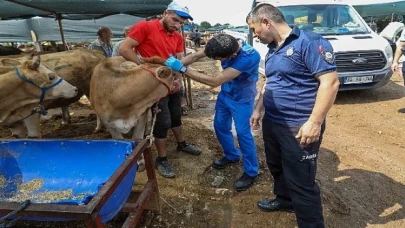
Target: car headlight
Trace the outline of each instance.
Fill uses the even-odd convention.
[[[389,45],[388,44],[385,48],[385,52],[387,56],[388,63],[391,63],[393,59],[393,54],[392,47]]]

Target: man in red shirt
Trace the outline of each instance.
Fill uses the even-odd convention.
[[[171,55],[181,59],[184,53],[183,42],[183,38],[178,32],[179,29],[188,18],[192,20],[187,7],[183,6],[176,2],[172,2],[164,12],[161,19],[152,21],[143,21],[135,24],[125,40],[121,45],[119,52],[127,60],[140,64],[139,57],[148,57],[159,56],[166,59]],[[166,154],[166,145],[168,128],[172,129],[174,135],[178,143],[177,150],[185,152],[194,155],[200,155],[201,149],[195,146],[186,143],[182,130],[181,115],[181,99],[180,86],[181,74],[177,74],[173,89],[167,97],[161,99],[158,105],[160,112],[157,113],[155,127],[153,132],[155,139],[155,143],[158,154],[155,164],[160,174],[164,177],[170,178],[175,176],[173,169],[167,159]]]

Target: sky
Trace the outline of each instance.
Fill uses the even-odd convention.
[[[245,20],[247,15],[250,11],[252,4],[253,0],[175,0],[182,3],[188,7],[190,11],[190,15],[193,17],[194,21],[199,24],[203,21],[208,21],[212,25],[218,23],[223,24],[228,23],[234,26],[246,25]]]
[[[246,25],[245,20],[248,13],[249,13],[252,6],[253,0],[173,0],[185,5],[189,8],[191,16],[192,16],[195,22],[199,24],[203,21],[208,21],[212,25],[218,23],[223,24],[228,23],[234,26]],[[398,0],[341,0],[344,2],[350,2],[350,4],[356,4],[361,5],[365,4],[382,3],[400,1]]]

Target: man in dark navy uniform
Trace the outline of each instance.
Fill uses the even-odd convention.
[[[274,193],[277,197],[271,200],[265,199],[258,202],[258,207],[264,211],[295,211],[299,227],[324,227],[324,222],[319,188],[315,181],[317,157],[325,127],[325,118],[335,99],[338,90],[339,84],[334,57],[333,49],[330,43],[319,35],[309,31],[301,30],[297,27],[290,28],[280,10],[268,3],[256,5],[247,21],[255,36],[263,43],[268,44],[269,51],[266,57],[265,72],[267,79],[263,92],[260,97],[250,120],[253,128],[258,128],[262,110],[265,110],[262,122],[262,129],[267,163],[274,180]]]

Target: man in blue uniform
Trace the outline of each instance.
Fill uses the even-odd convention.
[[[187,56],[180,61],[172,57],[166,61],[166,65],[177,71],[181,72],[193,79],[199,82],[215,87],[221,85],[221,90],[217,99],[214,126],[217,137],[224,151],[225,156],[212,164],[214,168],[222,169],[229,165],[234,164],[239,162],[241,152],[243,157],[244,174],[234,183],[234,189],[241,191],[247,190],[253,183],[258,173],[258,161],[255,143],[251,132],[249,120],[254,108],[254,102],[257,91],[256,86],[258,79],[258,70],[260,59],[259,53],[249,45],[244,42],[226,34],[219,34],[210,39],[205,48],[197,52]],[[190,64],[205,56],[216,60],[220,60],[224,70],[217,76],[207,75],[200,73],[195,70],[182,66]],[[232,118],[235,124],[240,150],[235,147],[233,136],[231,132]]]
[[[339,84],[334,57],[333,49],[330,43],[319,35],[313,32],[301,30],[297,27],[290,28],[280,11],[270,4],[265,3],[256,5],[247,21],[254,34],[263,43],[268,44],[269,50],[265,60],[265,72],[267,79],[264,90],[259,99],[251,118],[251,124],[253,128],[258,128],[262,110],[265,110],[262,122],[263,138],[267,163],[274,180],[274,193],[277,197],[271,200],[265,199],[258,202],[258,207],[264,211],[295,211],[299,228],[308,227],[324,227],[320,191],[315,181],[317,157],[325,127],[325,118],[335,99],[338,90]]]

